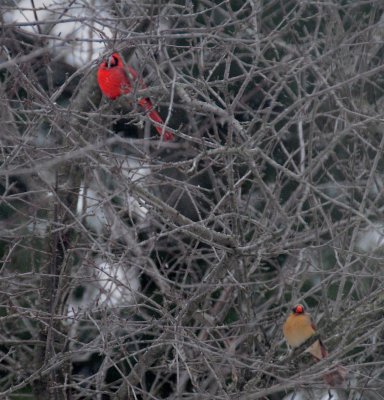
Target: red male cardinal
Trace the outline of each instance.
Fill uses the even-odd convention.
[[[125,65],[121,57],[118,53],[114,53],[101,63],[98,69],[97,78],[99,86],[103,94],[110,99],[113,100],[124,94],[128,94],[132,92],[135,85],[138,83],[141,88],[145,89],[145,84],[139,79],[138,74],[133,68],[128,65]],[[139,98],[138,103],[148,114],[149,119],[153,122],[163,125],[163,120],[153,107],[151,100],[148,98]],[[163,137],[165,141],[173,140],[173,133],[169,131],[165,130],[163,136],[163,128],[155,123],[155,127],[158,133]]]
[[[284,336],[289,346],[293,348],[297,348],[312,336],[316,334],[316,328],[311,319],[310,315],[304,311],[304,305],[298,304],[292,310],[292,312],[287,319],[283,326],[283,330]],[[336,368],[324,376],[324,380],[331,386],[341,385],[344,381],[346,374],[345,368],[341,366],[337,366]],[[317,362],[328,356],[328,353],[320,338],[313,343],[305,351],[310,353],[314,357]]]

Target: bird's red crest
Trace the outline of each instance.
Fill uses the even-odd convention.
[[[122,61],[120,56],[118,53],[114,53],[107,57],[105,60],[104,58],[103,67],[107,69],[113,68],[119,66],[120,63],[121,65],[121,61]]]
[[[303,314],[304,312],[304,306],[300,304],[299,304],[295,306],[292,310],[294,314]]]

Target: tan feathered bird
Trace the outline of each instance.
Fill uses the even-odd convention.
[[[283,326],[283,330],[284,336],[289,346],[293,348],[299,347],[311,337],[316,334],[316,328],[309,314],[305,312],[304,305],[298,304],[292,309],[292,313],[288,317]],[[324,375],[324,380],[331,386],[337,386],[343,383],[346,375],[346,371],[344,367],[340,366],[336,366],[334,370]],[[328,353],[324,345],[319,338],[304,351],[309,353],[314,357],[317,362],[328,356]]]

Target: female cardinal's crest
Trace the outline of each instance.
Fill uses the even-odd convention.
[[[295,306],[292,310],[293,313],[298,314],[303,314],[305,311],[304,306],[300,304],[299,304]]]

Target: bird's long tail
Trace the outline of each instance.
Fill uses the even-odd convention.
[[[347,375],[347,369],[341,365],[337,365],[333,368],[323,376],[325,382],[331,387],[337,387],[343,385],[344,382]],[[312,354],[312,355],[317,362],[323,359],[328,357],[328,352],[324,345],[320,339],[319,339],[311,345],[306,351]]]
[[[150,120],[155,123],[155,127],[159,135],[163,137],[164,141],[168,141],[173,140],[174,136],[173,133],[165,129],[163,135],[163,127],[156,124],[159,124],[164,125],[164,123],[161,117],[158,113],[153,107],[151,100],[148,98],[140,98],[138,102],[139,102],[139,104],[144,110],[147,114]]]

